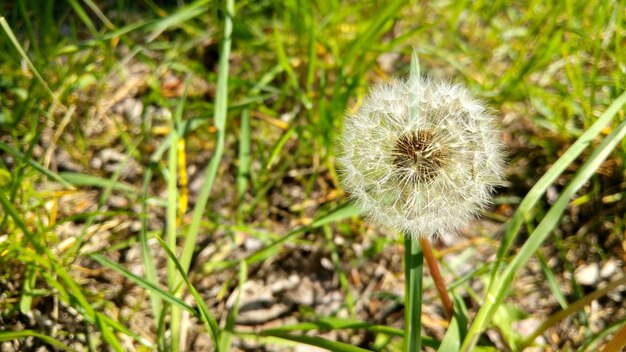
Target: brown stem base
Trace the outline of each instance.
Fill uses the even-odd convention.
[[[445,282],[441,274],[438,263],[434,256],[430,242],[427,238],[421,236],[419,240],[423,251],[424,260],[428,266],[429,272],[433,280],[443,305],[445,317],[449,322],[452,318],[453,314],[453,304],[448,294]]]

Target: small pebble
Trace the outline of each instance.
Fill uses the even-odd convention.
[[[589,286],[593,286],[597,284],[600,279],[600,269],[598,263],[593,263],[584,265],[576,270],[574,274],[576,279],[579,284]]]
[[[611,277],[617,272],[619,268],[619,264],[617,260],[609,259],[608,261],[604,263],[600,272],[600,276],[605,279],[607,279]]]
[[[128,199],[124,197],[117,195],[110,195],[107,201],[107,204],[113,208],[120,209],[122,209],[128,207],[129,203]]]
[[[321,258],[321,266],[327,270],[334,270],[333,264],[331,260],[325,257]]]
[[[244,247],[247,253],[248,252],[255,252],[262,248],[262,243],[258,238],[254,237],[249,237],[244,240]]]

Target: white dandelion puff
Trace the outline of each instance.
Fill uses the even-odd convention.
[[[420,77],[412,77],[374,86],[356,113],[348,115],[338,141],[338,162],[342,185],[356,203],[361,207],[368,218],[379,224],[399,230],[410,236],[424,236],[431,239],[445,233],[454,232],[475,217],[478,211],[489,204],[494,188],[502,182],[504,165],[503,148],[499,131],[494,122],[494,116],[464,86]]]

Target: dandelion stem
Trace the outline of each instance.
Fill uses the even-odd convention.
[[[413,236],[405,235],[405,319],[404,348],[404,352],[421,351],[421,313],[423,281],[423,253],[418,239]]]
[[[419,241],[423,251],[423,255],[436,288],[443,305],[445,317],[449,322],[452,318],[453,314],[453,304],[448,294],[445,282],[440,271],[438,263],[433,253],[432,247],[429,240],[425,237],[420,237]]]

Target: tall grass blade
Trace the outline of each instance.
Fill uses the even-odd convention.
[[[200,223],[208,202],[209,197],[218,171],[224,148],[225,136],[226,119],[228,103],[228,94],[229,62],[232,38],[234,7],[234,0],[227,0],[226,7],[226,16],[224,20],[224,36],[221,45],[218,70],[218,78],[214,114],[215,120],[214,124],[217,131],[217,141],[214,154],[204,173],[205,180],[197,198],[193,212],[192,219],[186,234],[185,240],[180,262],[185,272],[189,271],[189,267],[196,243],[200,227]]]
[[[189,77],[186,78],[184,86],[184,92],[181,100],[176,109],[172,123],[172,127],[170,135],[170,142],[168,158],[168,172],[167,185],[168,193],[166,213],[166,239],[168,248],[173,252],[176,252],[178,229],[179,199],[178,180],[179,152],[178,148],[182,131],[182,115],[184,111],[186,102],[189,83]],[[171,336],[170,343],[171,351],[175,352],[179,350],[180,337],[181,311],[175,306],[171,306],[170,329]],[[178,280],[176,266],[173,259],[168,256],[167,265],[167,281],[170,292],[178,293]]]
[[[243,201],[243,197],[247,189],[250,170],[250,149],[251,137],[250,114],[250,108],[245,108],[242,113],[241,122],[241,129],[239,139],[238,169],[237,178],[237,189],[240,210]]]
[[[219,346],[220,335],[221,333],[215,318],[208,308],[202,297],[195,288],[190,281],[187,274],[173,252],[169,248],[165,242],[160,237],[155,237],[168,256],[175,264],[178,271],[198,306],[199,310],[199,318],[204,324],[212,339],[214,346]],[[216,352],[220,350],[216,348]]]
[[[148,190],[152,177],[152,168],[148,167],[144,176],[143,187],[141,202],[142,211],[141,216],[141,227],[139,235],[139,241],[141,248],[144,269],[147,281],[155,285],[158,285],[158,278],[152,252],[149,246],[148,239],[148,206],[147,202],[148,196]],[[163,306],[162,301],[159,295],[153,291],[149,291],[152,311],[155,323],[155,328],[158,328],[157,320],[163,313]],[[163,350],[165,345],[164,336],[159,334],[159,341],[158,341],[160,349]]]
[[[519,231],[525,218],[545,193],[549,187],[565,170],[593,141],[596,137],[612,120],[626,102],[626,91],[619,96],[599,118],[596,122],[585,131],[535,184],[523,199],[513,216],[502,240],[496,256],[495,264],[492,268],[490,282],[493,282],[500,265]]]
[[[411,80],[419,80],[421,76],[419,60],[417,52],[415,48],[413,48],[410,64],[410,74],[409,76]],[[414,105],[420,101],[420,97],[418,97],[416,92],[412,92],[411,95],[412,104],[410,106],[410,117],[413,122],[417,124],[420,118],[419,113],[420,115],[419,105]]]
[[[236,321],[239,311],[241,294],[243,289],[243,286],[247,279],[248,267],[245,261],[241,261],[240,264],[239,277],[237,289],[237,294],[235,302],[229,312],[226,319],[226,324],[220,336],[220,351],[231,351],[232,336]]]
[[[505,297],[515,275],[554,229],[557,225],[571,198],[597,170],[597,169],[626,133],[626,119],[616,127],[601,143],[584,163],[569,183],[532,234],[501,275],[491,283],[488,289],[485,301],[469,329],[468,335],[462,346],[462,351],[471,351],[477,342],[479,335],[484,329]],[[616,114],[621,106],[626,100],[626,92],[607,110],[611,117]],[[514,226],[513,222],[510,226]]]
[[[143,260],[143,266],[146,273],[146,280],[156,285],[159,282],[152,256],[153,256],[152,252],[148,243],[148,188],[152,179],[152,168],[148,167],[144,176],[143,185],[143,189],[141,195],[141,228],[139,232],[139,244],[141,247],[141,256]],[[150,290],[150,302],[155,323],[159,320],[159,316],[163,313],[163,303],[158,295],[154,292]]]
[[[46,82],[40,74],[20,44],[18,40],[3,16],[0,16],[0,25],[3,29],[18,52],[24,61],[31,70],[33,74],[41,84],[53,100],[53,102],[56,106],[57,102],[61,105],[57,96],[50,88]]]

